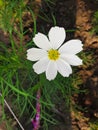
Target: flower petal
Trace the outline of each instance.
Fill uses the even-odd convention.
[[[52,27],[49,32],[48,37],[49,35],[49,39],[52,45],[53,49],[58,49],[64,41],[65,39],[66,34],[64,28],[59,27],[55,26],[57,27]]]
[[[46,76],[48,80],[52,80],[56,77],[57,73],[57,67],[55,61],[50,61],[47,67],[46,72]]]
[[[83,46],[82,42],[79,40],[70,40],[63,45],[61,47],[59,50],[60,53],[65,53],[72,54],[76,54],[80,52],[82,50],[83,50],[82,46]]]
[[[46,56],[47,54],[48,53],[44,50],[35,48],[30,48],[32,49],[28,49],[27,52],[27,59],[32,61],[36,61]]]
[[[64,77],[68,77],[72,72],[72,70],[69,64],[64,61],[65,60],[60,59],[56,61],[57,65],[57,69],[60,74]]]
[[[37,62],[33,65],[34,72],[37,72],[35,73],[40,74],[46,71],[49,61],[47,58],[48,57],[46,57],[42,59]]]
[[[75,66],[82,65],[82,61],[78,56],[74,55],[70,54],[72,55],[68,54],[62,54],[61,57],[62,58],[69,64]]]
[[[49,50],[51,47],[51,45],[48,39],[44,34],[40,33],[36,34],[34,38],[33,39],[33,40],[38,47],[44,49],[45,50]]]

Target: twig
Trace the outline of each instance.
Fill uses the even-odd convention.
[[[24,130],[23,126],[21,124],[16,116],[9,105],[5,99],[4,98],[4,103],[5,103],[10,112],[11,113],[18,124],[20,126],[21,130]],[[2,94],[0,93],[1,98],[2,96]]]

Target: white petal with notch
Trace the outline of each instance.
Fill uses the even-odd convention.
[[[64,46],[63,44],[59,50],[60,53],[65,53],[72,54],[76,54],[83,50],[82,46],[83,48],[83,46],[82,42],[79,40],[69,40],[68,42],[64,43]]]
[[[46,77],[48,80],[52,80],[55,79],[55,78],[57,74],[57,67],[55,61],[50,61],[47,67],[46,72]]]
[[[59,27],[55,26],[56,27],[52,27],[49,32],[48,36],[49,36],[50,43],[52,44],[53,49],[58,49],[61,45],[61,43],[62,45],[65,39],[66,35],[64,28]]]
[[[34,43],[40,48],[45,49],[43,50],[47,50],[51,49],[51,45],[48,39],[44,34],[40,33],[38,33],[38,35],[37,33],[33,39]]]
[[[27,52],[27,59],[32,61],[36,61],[39,60],[47,55],[47,52],[45,50],[36,48],[30,48],[32,49],[28,49]]]

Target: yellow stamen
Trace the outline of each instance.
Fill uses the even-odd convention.
[[[57,51],[59,50],[57,50],[52,49],[48,51],[48,56],[50,60],[54,60],[54,61],[58,59],[60,55],[61,54]]]

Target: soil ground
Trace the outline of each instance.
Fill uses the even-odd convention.
[[[83,84],[82,84],[80,89],[82,90],[86,89],[88,92],[89,93],[84,93],[77,95],[73,96],[73,99],[74,105],[76,104],[80,106],[85,109],[86,107],[86,111],[78,109],[78,116],[76,116],[74,112],[71,112],[69,111],[62,114],[65,115],[64,119],[60,125],[58,126],[50,126],[49,130],[66,130],[64,129],[71,130],[90,130],[89,121],[94,120],[94,121],[98,120],[98,65],[98,35],[97,37],[94,33],[93,35],[91,34],[92,24],[92,20],[94,12],[98,9],[98,2],[91,0],[56,0],[56,3],[50,6],[52,7],[50,9],[43,1],[41,5],[41,10],[43,10],[45,14],[46,13],[49,18],[51,14],[51,12],[55,15],[56,21],[56,25],[61,26],[68,30],[76,29],[75,30],[77,31],[68,33],[66,41],[67,40],[74,38],[77,38],[82,40],[84,45],[84,52],[93,52],[89,60],[93,60],[94,58],[94,63],[85,65],[80,68],[79,74],[81,77],[83,81]],[[41,31],[44,27],[45,30],[43,31],[47,32],[53,24],[54,23],[50,21],[48,22],[41,20],[43,19],[38,18],[37,21],[37,31]],[[0,39],[0,40],[4,42],[9,43],[8,36],[2,33],[1,32]],[[4,123],[0,125],[0,130],[5,130],[4,125]],[[31,36],[26,35],[27,42],[28,41],[29,41]],[[31,128],[26,128],[26,130],[28,130]],[[32,23],[31,26],[28,28],[32,28]],[[40,10],[39,13],[41,13]],[[67,116],[66,114],[67,112]]]

